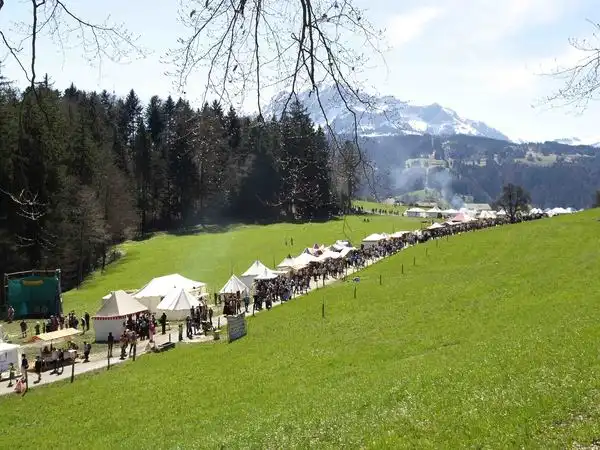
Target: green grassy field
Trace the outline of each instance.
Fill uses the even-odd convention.
[[[112,290],[140,288],[156,276],[178,273],[189,278],[207,283],[210,293],[220,290],[232,273],[242,274],[256,258],[268,266],[277,265],[289,252],[295,257],[306,247],[316,243],[328,245],[339,239],[349,239],[358,246],[363,238],[372,233],[417,229],[421,225],[418,219],[389,216],[369,216],[369,222],[365,222],[362,217],[348,216],[344,219],[322,223],[296,224],[280,224],[265,226],[238,226],[228,231],[199,233],[194,235],[180,236],[163,234],[142,242],[129,242],[121,246],[126,255],[111,266],[102,274],[98,273],[90,277],[79,290],[73,290],[64,294],[64,311],[75,310],[79,317],[87,310],[92,316],[101,306],[101,298]],[[5,331],[12,335],[18,334],[18,322],[5,326]],[[294,247],[290,246],[290,238],[294,238]],[[30,321],[31,328],[36,321]]]
[[[409,249],[362,272],[355,300],[352,283],[339,283],[249,320],[249,335],[233,344],[181,346],[166,354],[150,355],[107,372],[78,378],[72,386],[65,383],[34,389],[24,397],[0,398],[0,448],[9,448],[25,441],[33,448],[51,441],[56,448],[84,442],[91,448],[343,448],[572,448],[575,442],[586,446],[600,437],[600,364],[598,352],[600,311],[597,305],[600,238],[599,210],[466,234]],[[321,302],[326,304],[326,318],[321,318]],[[68,436],[68,441],[57,441],[57,435]]]

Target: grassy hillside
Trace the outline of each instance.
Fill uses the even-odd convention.
[[[65,309],[80,312],[86,309],[96,310],[100,304],[102,296],[112,290],[140,288],[154,277],[174,273],[179,273],[189,278],[207,283],[211,292],[218,291],[232,273],[241,274],[257,258],[269,266],[277,264],[290,253],[295,256],[308,246],[318,244],[330,244],[339,239],[348,239],[357,244],[366,236],[375,232],[388,232],[407,229],[412,230],[420,227],[420,220],[401,217],[370,217],[370,222],[364,222],[362,217],[349,216],[343,219],[322,223],[298,224],[280,224],[265,226],[241,226],[215,232],[201,232],[195,235],[179,236],[164,234],[142,242],[130,242],[122,246],[126,256],[103,273],[93,276],[79,289],[64,294]],[[289,242],[292,237],[294,241],[294,246]]]
[[[232,344],[183,346],[163,355],[150,355],[107,372],[77,379],[74,383],[32,389],[25,398],[0,398],[0,448],[8,448],[26,440],[32,448],[49,442],[58,447],[84,441],[91,448],[241,448],[340,447],[393,448],[571,448],[574,442],[586,445],[600,437],[600,390],[598,349],[600,311],[597,306],[600,236],[599,210],[574,215],[469,233],[425,245],[414,247],[363,272],[355,300],[352,283],[339,283],[249,320],[249,336]],[[69,437],[68,441],[56,441],[57,431]],[[321,302],[326,304],[326,319],[321,318]]]

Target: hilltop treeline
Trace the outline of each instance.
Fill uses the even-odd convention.
[[[519,144],[510,142],[480,137],[460,135],[438,137],[409,135],[405,136],[392,136],[366,140],[365,147],[379,168],[388,168],[387,178],[377,185],[379,189],[387,189],[380,193],[381,196],[394,195],[424,189],[425,177],[407,179],[403,171],[407,159],[432,157],[444,163],[443,167],[450,167],[451,178],[444,179],[444,190],[453,194],[473,196],[477,202],[491,202],[500,195],[505,184],[510,183],[522,186],[530,193],[534,204],[541,207],[570,206],[580,208],[592,206],[594,192],[600,187],[600,149],[589,146],[571,146],[553,142]]]
[[[202,223],[221,223],[225,221],[270,222],[281,220],[316,220],[329,217],[347,203],[354,181],[349,147],[344,161],[336,161],[323,131],[316,128],[299,104],[291,104],[289,113],[280,120],[259,120],[239,116],[233,108],[225,109],[217,102],[195,109],[184,99],[152,97],[145,106],[133,90],[123,99],[105,92],[84,92],[72,86],[61,93],[45,82],[33,91],[17,92],[5,83],[0,90],[0,273],[33,268],[62,268],[66,287],[79,283],[89,271],[106,263],[113,245],[128,238],[145,235],[154,230],[170,230]]]

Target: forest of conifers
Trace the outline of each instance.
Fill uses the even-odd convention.
[[[233,108],[225,108],[217,102],[195,109],[182,99],[152,97],[145,105],[132,89],[124,99],[105,92],[84,92],[72,86],[62,92],[44,81],[35,90],[17,91],[5,80],[0,88],[0,273],[37,268],[62,268],[63,285],[67,288],[77,285],[92,270],[107,263],[114,245],[126,239],[143,237],[156,230],[171,230],[199,224],[222,224],[226,222],[272,222],[282,220],[317,220],[329,217],[347,204],[355,185],[356,158],[350,144],[342,162],[336,161],[324,132],[316,128],[299,103],[290,104],[289,113],[280,119],[261,120],[239,116]]]

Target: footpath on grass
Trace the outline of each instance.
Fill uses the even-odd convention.
[[[98,353],[90,355],[89,362],[75,362],[74,367],[68,363],[59,374],[54,374],[49,371],[43,372],[41,381],[37,382],[37,375],[32,372],[28,372],[28,379],[29,389],[57,382],[76,378],[80,375],[102,370],[110,370],[107,355]],[[192,344],[205,342],[214,340],[211,332],[208,336],[201,334],[189,339],[184,335],[184,341],[178,342],[178,329],[174,328],[167,331],[165,335],[157,334],[154,338],[156,347],[171,342],[186,344]],[[311,280],[308,293],[327,286],[342,279],[330,277],[323,282]],[[113,350],[113,356],[110,360],[110,367],[121,364],[127,361],[132,361],[132,356],[123,360],[119,359],[120,353],[120,347],[117,342]],[[138,341],[136,358],[151,352],[151,344],[147,341]],[[362,268],[350,268],[345,276],[346,278],[380,261],[385,258],[377,258],[367,262]],[[15,393],[14,386],[8,387],[8,381],[1,381],[0,386],[0,396],[9,394],[20,395]],[[223,327],[227,324],[227,317],[221,314],[213,317],[213,324]],[[21,349],[26,354],[34,347],[26,346]],[[272,307],[277,307],[286,303],[280,302],[275,302]],[[250,310],[245,315],[251,317],[254,313]],[[259,314],[267,309],[255,311],[254,315]],[[297,294],[293,298],[298,298],[306,294]],[[31,354],[29,354],[30,366],[32,366]]]

